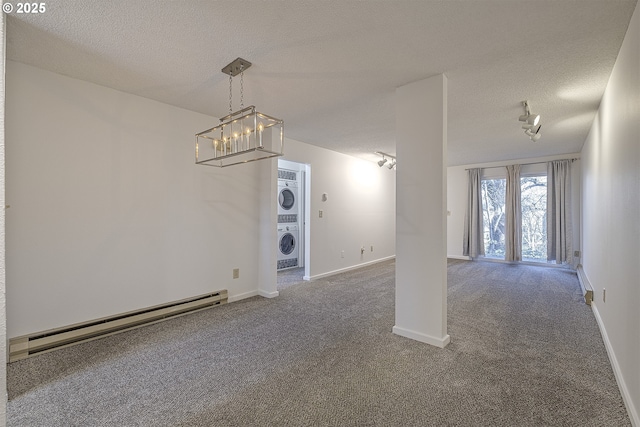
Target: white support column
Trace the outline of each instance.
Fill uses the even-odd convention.
[[[264,297],[271,298],[279,296],[277,289],[277,257],[276,253],[277,241],[277,170],[278,166],[276,158],[260,161],[261,166],[259,171],[260,187],[260,224],[258,252],[258,294]]]
[[[450,338],[447,332],[447,277],[446,240],[446,154],[447,132],[447,78],[443,74],[396,88],[396,139],[397,161],[396,188],[396,305],[393,333],[443,348],[449,343]]]

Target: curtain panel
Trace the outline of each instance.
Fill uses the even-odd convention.
[[[505,250],[505,261],[522,261],[522,229],[521,200],[520,165],[507,165],[505,204],[506,211]]]
[[[554,261],[558,264],[572,264],[573,260],[571,217],[571,160],[548,161],[547,168],[547,185],[548,189],[547,202],[547,261]]]
[[[483,227],[483,215],[481,185],[481,176],[482,168],[468,169],[468,198],[465,216],[463,243],[463,255],[474,258],[485,254],[484,248]]]

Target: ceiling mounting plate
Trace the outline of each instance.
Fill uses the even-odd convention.
[[[224,73],[233,77],[248,69],[252,64],[248,61],[241,58],[237,58],[226,66],[221,70]]]

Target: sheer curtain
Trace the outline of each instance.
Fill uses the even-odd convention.
[[[505,254],[505,261],[521,261],[522,257],[522,234],[521,195],[520,172],[520,165],[510,165],[506,167],[507,173],[506,180],[505,209],[506,207]]]
[[[548,161],[547,168],[547,186],[548,190],[547,201],[547,261],[554,261],[558,264],[566,263],[571,264],[573,260],[571,217],[571,160]]]
[[[465,218],[463,242],[463,255],[472,257],[477,257],[485,254],[484,248],[483,229],[483,217],[481,185],[481,168],[468,169],[468,200]]]

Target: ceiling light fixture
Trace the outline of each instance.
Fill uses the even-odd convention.
[[[540,131],[541,127],[540,120],[540,115],[536,114],[532,114],[529,106],[528,101],[523,101],[523,106],[525,110],[525,114],[518,117],[520,122],[526,122],[522,125],[522,129],[525,129],[525,134],[530,137],[533,142],[538,141],[541,137]]]
[[[196,164],[220,167],[224,167],[283,155],[284,127],[284,121],[256,111],[255,106],[244,107],[243,100],[243,72],[253,64],[241,58],[238,58],[222,69],[222,72],[229,75],[229,114],[220,119],[220,124],[212,128],[196,134],[195,151]],[[240,73],[240,110],[233,112],[232,103],[232,80]]]
[[[535,127],[535,131],[533,128],[525,131],[525,134],[530,137],[531,140],[535,142],[539,140],[541,138],[541,134],[539,132],[541,128],[541,125],[539,125]]]
[[[391,162],[386,166],[391,170],[396,168],[396,157],[386,153],[382,152],[374,152],[374,154],[381,156],[382,156],[382,160],[378,161],[377,163],[379,167],[383,167],[391,158]]]

